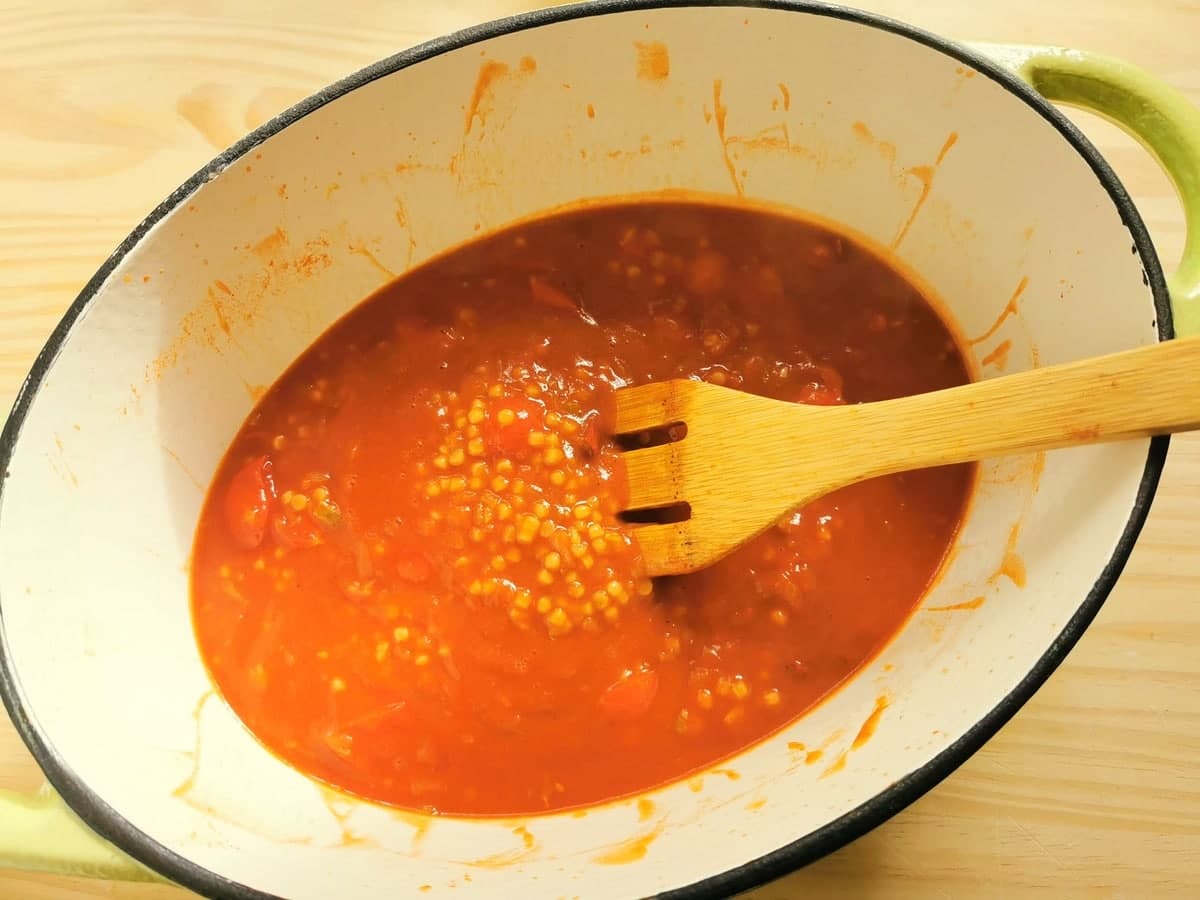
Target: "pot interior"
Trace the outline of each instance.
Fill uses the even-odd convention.
[[[1109,584],[1148,463],[1146,441],[985,462],[974,501],[942,577],[884,653],[811,714],[712,773],[578,815],[512,820],[432,820],[336,795],[277,761],[243,727],[213,690],[196,649],[188,602],[188,553],[205,489],[227,445],[265,386],[336,319],[382,284],[436,254],[521,218],[589,199],[683,191],[787,207],[830,221],[890,253],[942,300],[982,378],[1156,342],[1156,309],[1138,251],[1109,190],[1079,151],[1045,116],[993,76],[908,35],[824,11],[704,7],[585,14],[507,33],[476,32],[435,54],[421,49],[357,78],[357,87],[299,117],[276,122],[127,245],[38,369],[12,454],[0,512],[0,592],[10,685],[59,780],[75,778],[112,810],[86,800],[79,809],[102,828],[113,812],[162,847],[222,877],[264,892],[306,898],[470,887],[499,896],[645,896],[721,874],[829,825],[929,763],[990,713],[1048,653],[1096,583]],[[206,875],[177,867],[171,874],[211,885]]]

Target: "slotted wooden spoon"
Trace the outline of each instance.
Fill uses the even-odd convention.
[[[859,481],[896,472],[972,461],[1007,454],[1200,429],[1200,338],[1188,338],[894,400],[843,406],[812,406],[777,401],[697,381],[673,380],[616,391],[616,433],[625,435],[685,423],[687,433],[680,441],[624,452],[629,488],[627,510],[643,510],[687,503],[691,518],[671,524],[639,524],[636,531],[650,576],[685,573],[707,566],[772,525],[784,514],[824,494]]]

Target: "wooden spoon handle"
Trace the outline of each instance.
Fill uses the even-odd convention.
[[[1200,337],[1179,339],[1096,358],[1038,369],[931,393],[847,408],[854,420],[851,424],[867,477],[899,471],[965,462],[1008,454],[1200,429]]]

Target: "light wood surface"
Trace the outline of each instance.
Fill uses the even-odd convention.
[[[1017,898],[1194,898],[1200,891],[1200,440],[1189,434],[1175,439],[1153,512],[1119,586],[1086,636],[1046,686],[989,745],[926,797],[866,838],[797,874],[754,893],[756,900],[847,897],[922,900]],[[360,1],[346,4],[313,0],[115,0],[81,3],[0,0],[0,394],[6,407],[48,333],[87,279],[133,226],[172,189],[234,139],[290,104],[362,65],[438,33],[535,5],[522,0]],[[952,0],[861,0],[860,5],[958,38],[1070,44],[1127,58],[1156,72],[1200,102],[1200,0],[994,0],[988,4]],[[1104,152],[1134,196],[1167,266],[1177,260],[1183,237],[1182,215],[1166,180],[1136,143],[1092,117],[1074,115]],[[0,872],[0,898],[30,900],[105,897],[127,900],[184,900],[181,890]],[[33,788],[40,780],[36,766],[5,719],[0,724],[0,787]]]
[[[648,510],[688,503],[691,515],[684,521],[640,525],[636,533],[649,576],[683,575],[711,564],[767,529],[790,510],[856,482],[901,472],[1078,445],[1190,431],[1200,428],[1200,337],[1185,338],[893,400],[845,405],[808,405],[775,400],[704,382],[676,378],[617,391],[615,430],[622,434],[664,430],[681,422],[687,427],[683,439],[628,450],[622,455],[628,478],[627,510]]]

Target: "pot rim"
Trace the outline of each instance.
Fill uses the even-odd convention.
[[[1175,337],[1166,281],[1156,250],[1141,217],[1120,180],[1096,148],[1068,118],[1010,70],[962,44],[886,16],[812,0],[593,0],[508,16],[442,36],[381,59],[324,88],[255,129],[200,169],[157,206],[121,243],[85,285],[36,358],[0,434],[0,505],[16,445],[34,399],[76,324],[96,299],[106,279],[153,227],[236,160],[298,120],[359,87],[439,55],[491,39],[552,24],[619,13],[675,8],[765,8],[838,19],[903,37],[974,68],[1032,108],[1083,157],[1113,201],[1143,263],[1152,294],[1160,342]],[[1112,555],[1081,604],[1027,675],[971,728],[927,763],[835,820],[760,857],[713,876],[657,894],[658,900],[728,897],[777,879],[845,846],[897,814],[947,777],[984,745],[1028,701],[1067,656],[1101,608],[1125,566],[1151,506],[1167,455],[1169,436],[1153,437],[1133,507]],[[71,769],[25,709],[16,672],[9,656],[0,597],[0,696],[18,732],[55,790],[86,825],[134,859],[187,888],[206,896],[256,900],[282,899],[224,877],[157,842],[117,813]]]

